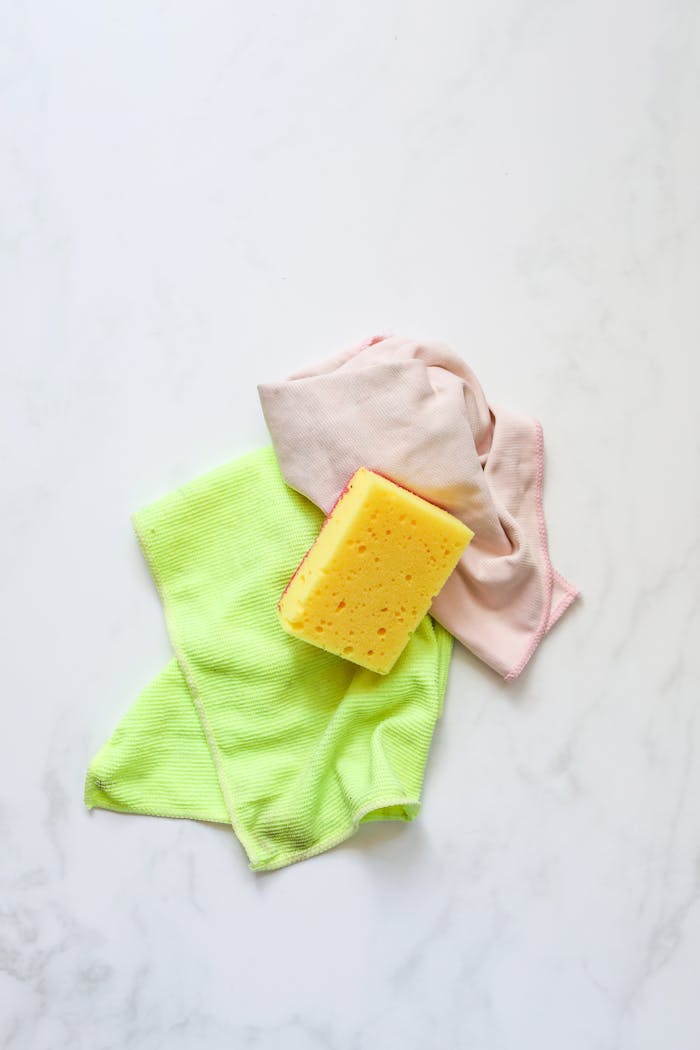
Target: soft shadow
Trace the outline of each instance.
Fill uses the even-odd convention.
[[[415,822],[391,821],[375,821],[360,825],[354,834],[333,849],[344,852],[358,852],[365,853],[378,850],[383,846],[395,843],[415,826]]]

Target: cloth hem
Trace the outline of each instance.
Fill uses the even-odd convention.
[[[504,677],[505,682],[513,681],[522,673],[547,633],[579,595],[578,589],[571,584],[557,571],[553,568],[549,552],[548,537],[543,504],[544,452],[543,428],[539,420],[535,420],[536,434],[536,469],[535,498],[541,556],[544,562],[547,576],[545,587],[546,608],[541,621],[522,658]],[[553,613],[551,608],[554,579],[566,590],[564,595]]]
[[[350,838],[358,829],[364,817],[374,810],[400,806],[413,807],[416,811],[406,822],[413,821],[420,810],[421,804],[420,799],[400,798],[377,798],[359,807],[353,815],[350,825],[338,833],[327,838],[306,850],[294,855],[278,854],[262,862],[255,863],[251,862],[250,867],[252,871],[271,871],[309,859],[331,849]],[[397,818],[387,818],[388,821],[395,821]]]
[[[130,815],[139,815],[160,818],[189,820],[195,822],[216,824],[223,827],[229,826],[230,822],[228,818],[224,819],[202,814],[186,814],[179,812],[171,811],[166,808],[141,806],[135,807],[121,804],[98,795],[99,789],[95,789],[93,785],[86,784],[84,803],[89,812],[95,809]],[[89,790],[92,785],[93,790]]]
[[[238,823],[235,808],[223,768],[220,752],[210,725],[192,672],[178,641],[170,606],[157,566],[137,513],[132,516],[131,521],[150,570],[162,604],[168,632],[175,655],[193,699],[214,763],[231,825],[252,866],[257,853]]]

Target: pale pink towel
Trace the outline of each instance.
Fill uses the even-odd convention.
[[[543,445],[540,423],[528,417],[489,406],[474,373],[445,345],[378,336],[283,382],[259,386],[260,400],[286,482],[328,513],[350,476],[362,465],[377,470],[462,519],[476,534],[452,576],[433,604],[432,613],[466,647],[509,680],[521,673],[540,641],[575,598],[578,591],[551,567],[542,503]]]

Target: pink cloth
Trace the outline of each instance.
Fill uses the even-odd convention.
[[[378,471],[459,517],[474,530],[476,536],[433,605],[432,614],[465,646],[508,680],[520,674],[542,639],[578,594],[575,588],[551,567],[542,503],[543,443],[540,423],[524,415],[490,407],[473,372],[445,345],[378,336],[283,382],[259,386],[261,403],[286,482],[328,513],[352,473],[362,465]]]

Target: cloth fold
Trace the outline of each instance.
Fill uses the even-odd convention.
[[[520,674],[541,641],[579,592],[551,566],[542,501],[544,443],[540,423],[524,415],[489,405],[474,372],[444,344],[377,336],[282,382],[261,384],[258,392],[285,481],[328,513],[350,476],[362,465],[378,471],[459,517],[475,531],[475,538],[432,607],[433,616],[470,650],[508,680]]]
[[[323,514],[303,497],[284,484],[273,450],[268,447],[212,472],[137,513],[134,524],[162,600],[176,658],[143,692],[88,768],[85,796],[87,807],[231,823],[255,869],[272,869],[315,855],[348,837],[362,821],[382,819],[412,820],[418,813],[425,762],[444,694],[453,639],[427,615],[389,677],[376,675],[285,634],[276,617],[276,605],[287,581],[320,529]]]

